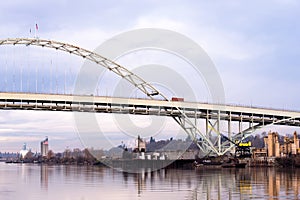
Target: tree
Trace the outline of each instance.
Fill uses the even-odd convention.
[[[150,139],[150,143],[155,143],[155,139],[151,136]]]
[[[55,155],[53,151],[51,150],[49,150],[47,154],[47,159],[51,159],[55,157]]]
[[[91,163],[96,160],[92,154],[91,153],[89,149],[85,148],[83,151],[84,155],[84,160],[85,160],[90,163]]]
[[[252,142],[252,146],[256,148],[263,148],[264,146],[264,139],[262,138],[261,137],[259,134],[256,134]]]

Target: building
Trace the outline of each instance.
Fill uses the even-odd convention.
[[[141,139],[139,135],[138,138],[137,138],[135,147],[134,151],[137,152],[146,152],[146,142]]]
[[[41,141],[41,153],[42,157],[46,157],[48,154],[49,149],[48,146],[48,137],[46,137],[45,140]]]
[[[255,160],[260,161],[264,161],[267,156],[267,149],[265,148],[256,148],[252,150],[252,158]]]
[[[294,132],[293,137],[294,138],[290,138],[286,136],[284,138],[282,143],[282,140],[280,145],[279,138],[279,134],[275,132],[269,132],[267,136],[264,139],[264,141],[265,147],[261,149],[253,149],[252,154],[254,159],[258,159],[260,157],[267,157],[271,158],[280,157],[288,157],[288,156],[300,154],[300,140],[298,139],[297,132]]]
[[[29,151],[27,148],[26,143],[24,143],[23,146],[22,150],[18,153],[20,153],[21,160],[22,158],[23,160]]]
[[[300,143],[296,132],[295,130],[293,137],[293,143],[291,145],[291,154],[294,155],[299,153]]]
[[[265,146],[266,150],[267,148],[267,153],[268,157],[280,157],[280,147],[279,138],[278,140],[279,134],[276,132],[277,133],[273,132],[269,132],[267,137],[264,138]]]

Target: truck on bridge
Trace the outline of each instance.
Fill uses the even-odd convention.
[[[173,97],[172,96],[171,101],[179,101],[183,102],[184,100],[184,98],[178,97]]]

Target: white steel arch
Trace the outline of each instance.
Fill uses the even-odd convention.
[[[156,96],[163,100],[167,100],[167,97],[162,94],[158,90],[138,76],[117,63],[98,54],[89,50],[73,45],[65,43],[55,41],[36,38],[7,38],[9,39],[0,40],[0,45],[24,45],[28,46],[31,45],[49,48],[67,52],[81,57],[89,60],[97,64],[102,66],[128,81],[152,99],[153,99],[153,96]]]

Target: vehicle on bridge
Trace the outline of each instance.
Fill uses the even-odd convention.
[[[178,97],[173,97],[172,96],[171,101],[179,101],[183,102],[184,100],[184,98]]]

